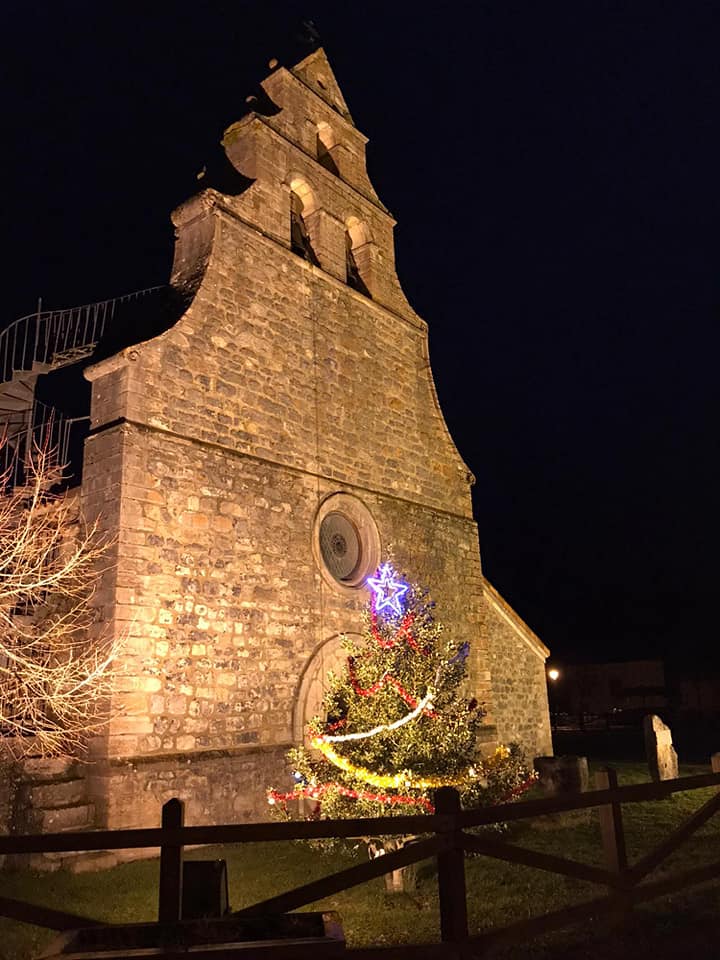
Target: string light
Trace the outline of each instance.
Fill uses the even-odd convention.
[[[344,734],[332,735],[324,734],[313,737],[312,746],[318,749],[322,749],[321,744],[329,742],[345,742],[366,739],[381,733],[395,730],[413,720],[432,704],[432,692],[431,690],[420,700],[414,710],[395,721],[391,723],[379,725],[367,731]]]
[[[267,794],[268,804],[273,806],[277,803],[285,804],[291,800],[308,799],[320,801],[327,792],[334,791],[347,798],[381,803],[392,806],[400,805],[417,806],[421,807],[431,814],[435,812],[435,807],[428,798],[393,794],[382,794],[349,788],[334,782],[315,785],[305,784],[288,793],[269,789]],[[497,802],[503,804],[517,797],[533,786],[537,779],[537,773],[533,771],[527,779],[504,794]],[[510,754],[506,747],[499,746],[493,755],[506,757]],[[443,786],[450,785],[456,786],[458,782],[439,784]],[[297,771],[294,776],[298,778]]]
[[[410,789],[434,789],[444,786],[467,786],[483,780],[474,766],[470,766],[457,775],[445,777],[435,777],[416,775],[409,769],[396,774],[378,774],[366,768],[354,765],[351,761],[339,754],[325,738],[317,738],[312,741],[312,746],[321,751],[327,760],[345,772],[366,783],[379,788]]]

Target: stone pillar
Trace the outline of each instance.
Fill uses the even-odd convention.
[[[318,209],[309,214],[304,214],[304,220],[313,249],[323,270],[340,280],[344,282],[346,277],[345,231],[343,223],[324,210]]]
[[[361,278],[371,295],[372,296],[377,286],[377,257],[378,253],[377,244],[371,241],[368,241],[353,248],[353,255]]]

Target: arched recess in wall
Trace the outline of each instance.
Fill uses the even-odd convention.
[[[312,245],[307,225],[307,218],[317,210],[317,203],[314,192],[308,183],[303,178],[296,177],[290,180],[290,238],[292,251],[315,265],[319,267],[319,262]]]
[[[367,225],[356,216],[350,216],[346,221],[345,227],[346,253],[346,281],[349,286],[368,297],[372,297],[372,239]]]
[[[310,746],[306,736],[308,722],[314,717],[321,713],[322,702],[327,688],[327,678],[330,671],[339,674],[345,669],[347,654],[342,645],[341,635],[334,635],[325,640],[316,650],[308,661],[300,679],[295,703],[293,719],[293,738],[296,743],[304,742],[306,748]],[[359,634],[347,633],[347,637],[359,637]]]
[[[340,174],[338,166],[333,154],[337,144],[334,132],[328,123],[324,122],[320,122],[317,127],[317,133],[316,146],[318,162],[329,171],[336,175]]]

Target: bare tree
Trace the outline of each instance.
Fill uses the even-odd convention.
[[[107,558],[109,543],[99,532],[96,524],[84,523],[76,497],[51,492],[63,475],[53,449],[35,446],[25,458],[20,485],[12,468],[0,477],[0,734],[8,751],[17,758],[31,751],[42,756],[80,755],[88,738],[105,723],[112,684],[112,665],[117,653],[117,642],[103,635],[91,601]]]

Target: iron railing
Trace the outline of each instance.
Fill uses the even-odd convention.
[[[17,372],[44,369],[55,369],[91,355],[104,333],[119,306],[161,290],[160,285],[111,299],[68,309],[45,311],[40,310],[16,320],[0,333],[0,383],[9,382]]]
[[[87,418],[66,418],[55,409],[35,399],[26,421],[13,424],[6,424],[5,433],[0,448],[0,474],[7,490],[24,486],[28,478],[31,459],[41,453],[50,456],[50,468],[62,471],[68,464],[70,457],[70,440],[72,427],[79,420],[87,420]]]

